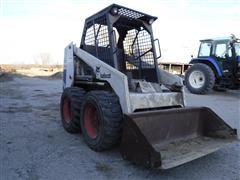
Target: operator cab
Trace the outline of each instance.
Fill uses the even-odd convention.
[[[114,4],[93,15],[86,19],[81,42],[80,48],[86,51],[122,72],[132,79],[138,79],[145,80],[149,82],[159,83],[158,63],[157,60],[160,56],[160,51],[159,40],[154,40],[151,24],[158,18],[119,5]],[[155,43],[158,47],[158,53],[155,49]]]
[[[240,66],[240,41],[233,34],[232,36],[224,38],[207,39],[201,40],[199,41],[201,42],[198,54],[198,58],[210,58],[216,62],[219,66],[221,69],[223,76],[229,76],[232,74],[237,72]]]

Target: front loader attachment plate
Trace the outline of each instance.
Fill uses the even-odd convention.
[[[237,131],[228,125],[210,109],[205,107],[198,107],[194,108],[178,108],[163,110],[138,112],[126,115],[124,120],[122,140],[120,150],[123,158],[132,161],[133,163],[152,168],[169,169],[211,153],[217,150],[227,144],[233,142],[236,138]]]

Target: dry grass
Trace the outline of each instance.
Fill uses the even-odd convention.
[[[15,73],[24,75],[33,77],[34,76],[50,76],[58,72],[61,72],[63,68],[63,66],[61,65],[45,65],[27,64],[0,64],[0,72]]]

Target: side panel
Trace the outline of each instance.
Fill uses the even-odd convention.
[[[222,76],[222,70],[221,69],[214,58],[210,57],[205,57],[207,58],[195,58],[190,61],[190,64],[192,64],[200,62],[201,64],[201,60],[204,64],[204,61],[207,62],[211,63],[215,69],[215,70],[217,73],[217,74],[219,77]]]
[[[64,63],[63,80],[63,89],[68,88],[66,87],[71,87],[73,83],[74,74],[74,70],[73,55],[73,43],[71,43],[65,48],[64,55]]]
[[[237,61],[239,65],[240,63],[240,56],[237,56]]]
[[[124,114],[129,113],[131,113],[128,84],[127,77],[122,73],[118,71],[109,65],[100,60],[87,52],[75,46],[73,46],[74,50],[74,54],[91,67],[95,72],[96,78],[100,80],[107,81],[111,86],[119,98],[120,103]]]

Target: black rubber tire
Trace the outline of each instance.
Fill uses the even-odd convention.
[[[108,149],[109,149],[118,143],[120,139],[122,131],[122,126],[123,116],[120,104],[118,98],[113,92],[99,90],[97,91],[92,91],[87,94],[82,105],[81,112],[81,129],[84,139],[86,143],[92,150],[97,151],[102,151]],[[85,112],[86,114],[86,108],[90,105],[95,107],[95,112],[97,120],[98,124],[98,131],[95,138],[91,137],[90,136],[87,131],[87,129],[85,125],[86,120]]]
[[[81,105],[83,101],[85,93],[85,92],[82,88],[74,87],[70,87],[65,89],[64,89],[63,93],[62,93],[60,105],[61,119],[62,124],[65,130],[70,133],[79,133],[81,129],[80,126],[80,117]],[[69,117],[68,122],[64,116],[64,104],[67,99],[68,99],[69,102],[68,105],[66,105],[68,108],[69,113]]]
[[[215,76],[213,71],[208,65],[200,63],[198,63],[193,65],[186,71],[185,78],[185,83],[187,88],[191,93],[196,94],[205,94],[212,90],[213,86],[214,88],[215,80]],[[205,78],[205,82],[202,87],[198,88],[194,88],[193,85],[192,87],[189,81],[189,76],[195,71],[201,71],[203,74]]]

